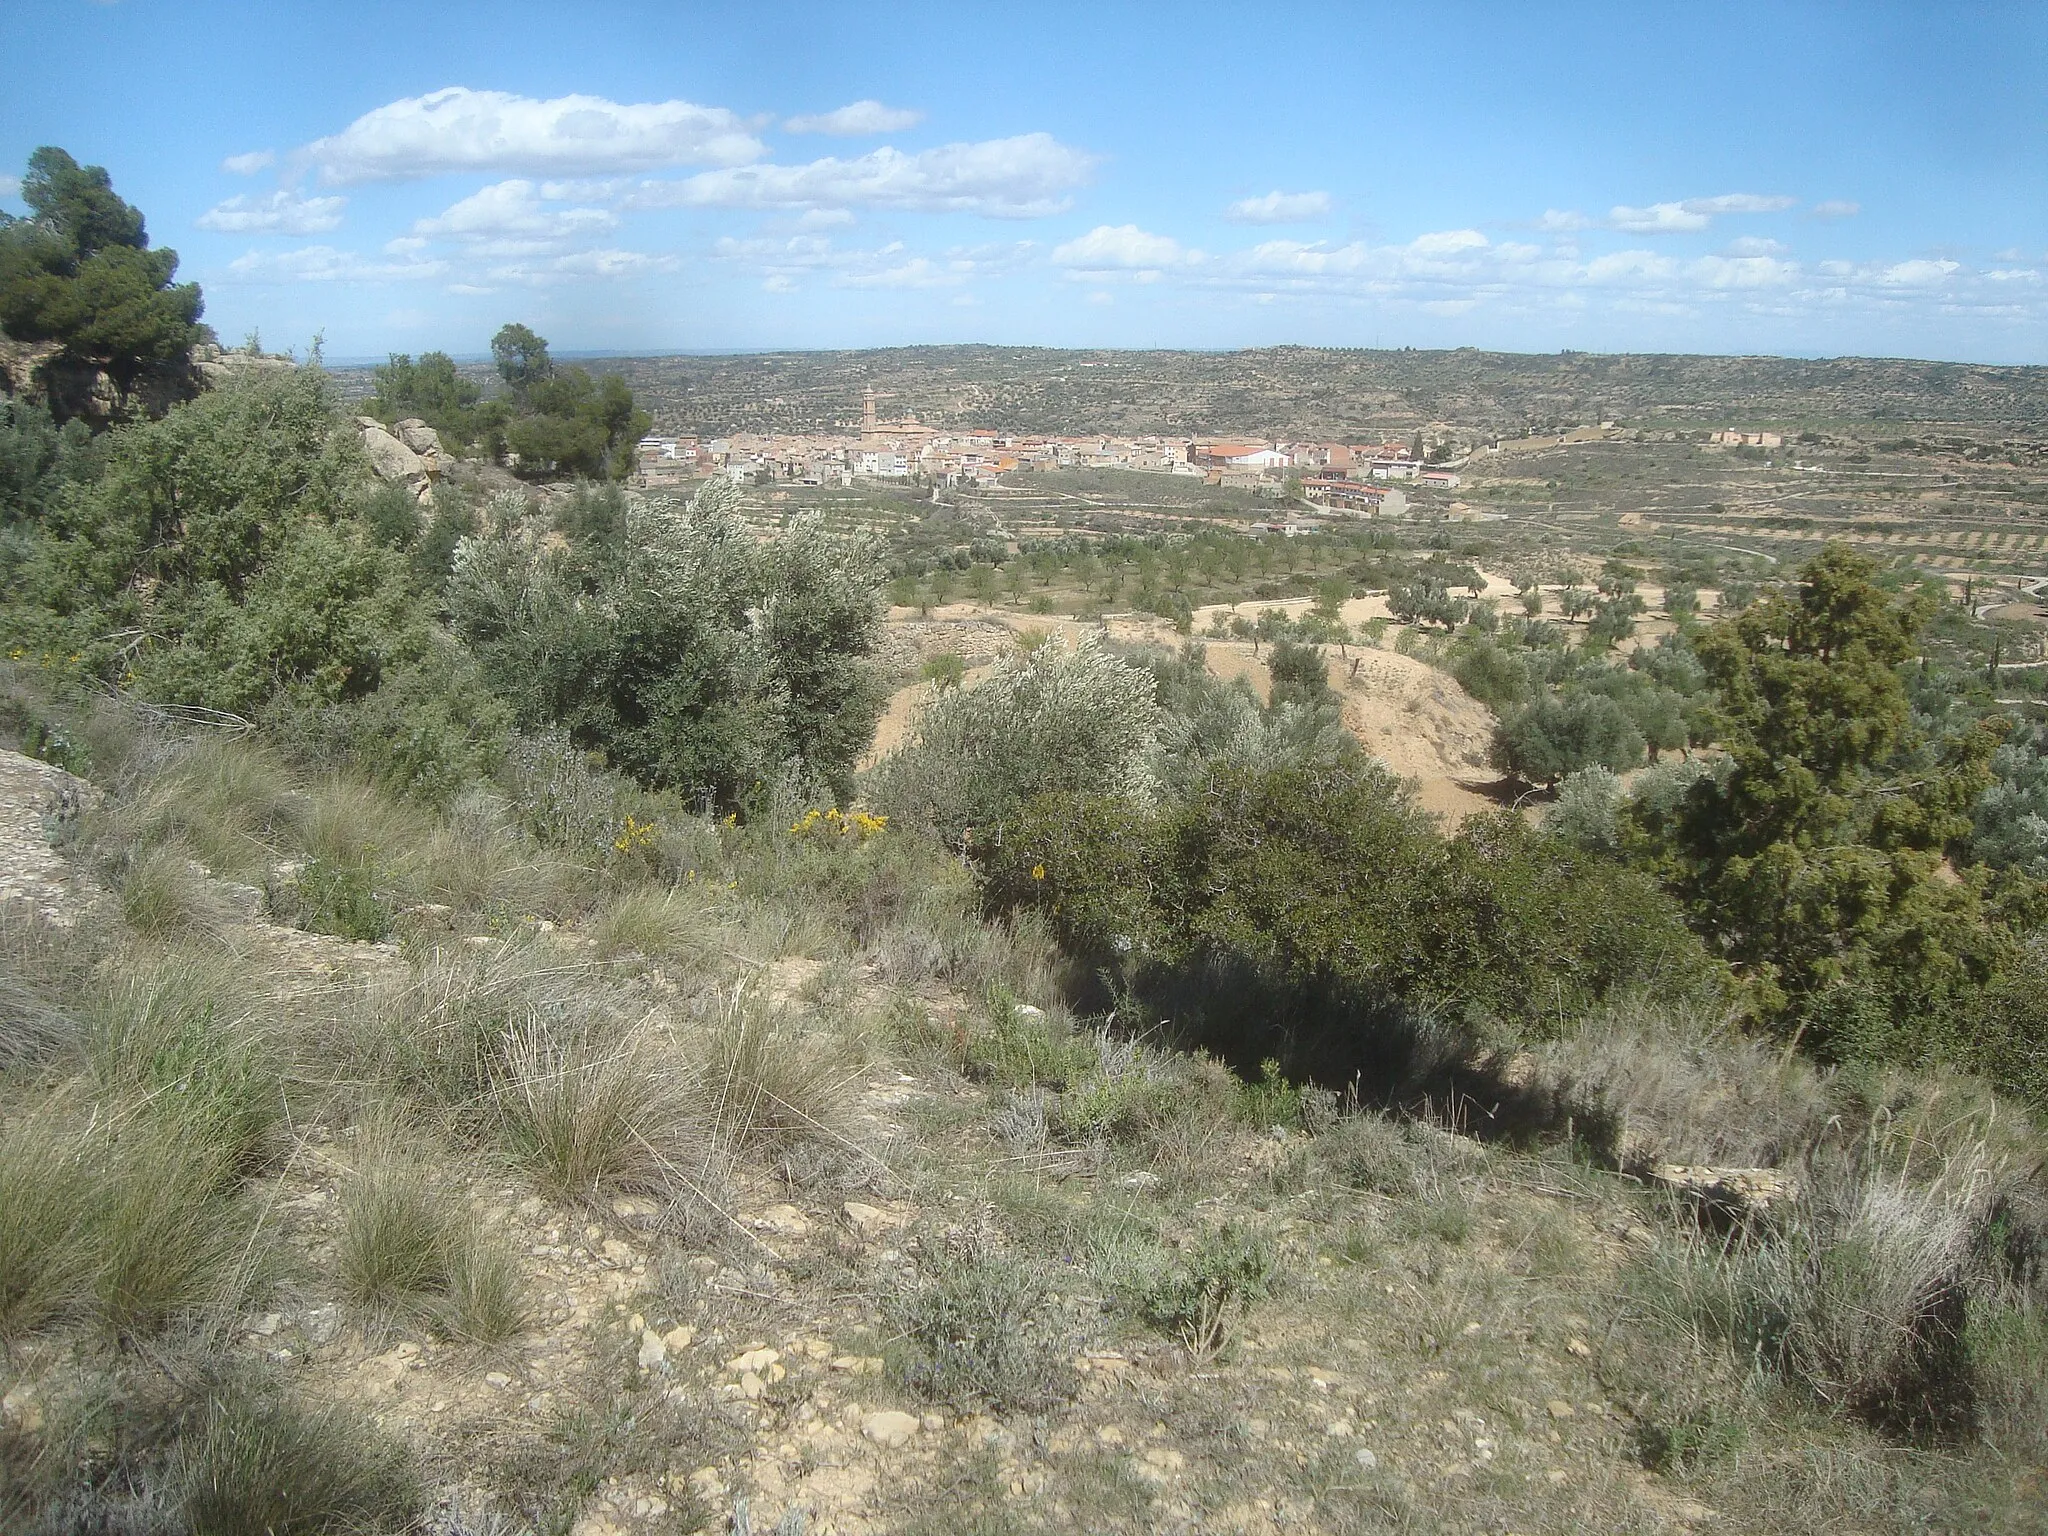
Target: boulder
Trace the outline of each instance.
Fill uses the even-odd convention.
[[[410,418],[397,422],[390,430],[401,442],[424,458],[439,458],[444,452],[436,431],[419,418]]]
[[[428,466],[417,452],[379,426],[374,425],[361,428],[361,440],[374,472],[381,480],[397,483],[425,482],[428,472]]]

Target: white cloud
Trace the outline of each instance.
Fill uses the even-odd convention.
[[[1410,243],[1409,249],[1417,255],[1426,256],[1450,255],[1487,246],[1488,242],[1484,235],[1472,229],[1457,230],[1422,234]]]
[[[910,154],[885,147],[854,159],[829,157],[801,165],[755,165],[705,172],[677,182],[644,182],[627,197],[628,207],[737,207],[789,209],[871,207],[927,212],[969,212],[998,217],[1040,217],[1065,209],[1072,190],[1088,181],[1097,157],[1062,144],[1043,132],[999,140],[954,144]]]
[[[795,221],[797,228],[805,230],[843,227],[856,223],[856,217],[850,210],[839,208],[812,208],[804,211]]]
[[[532,181],[512,179],[487,186],[454,204],[438,216],[414,222],[413,235],[430,238],[450,238],[467,242],[506,241],[553,243],[610,231],[618,225],[618,218],[606,209],[587,207],[549,208]]]
[[[786,275],[777,273],[769,276],[761,283],[762,290],[771,293],[789,293],[797,290],[797,286],[793,279]]]
[[[1738,257],[1773,256],[1784,254],[1788,248],[1779,242],[1765,237],[1743,236],[1730,241],[1727,248],[1727,254]]]
[[[237,175],[253,175],[275,164],[277,155],[271,150],[260,150],[226,157],[220,165],[224,171]]]
[[[903,131],[916,126],[926,115],[918,110],[892,108],[872,99],[865,99],[823,114],[793,116],[782,125],[789,132],[852,136],[869,135]]]
[[[11,175],[0,175],[0,197],[12,197],[19,193],[20,187],[19,178]]]
[[[591,249],[530,260],[516,260],[485,268],[484,275],[494,282],[544,286],[567,282],[615,281],[675,270],[680,263],[674,255],[618,249]]]
[[[1607,222],[1610,227],[1626,232],[1639,233],[1656,233],[1694,231],[1707,228],[1712,220],[1708,214],[1690,209],[1683,202],[1664,202],[1640,208],[1618,205],[1611,209]]]
[[[835,285],[848,288],[927,289],[958,286],[967,281],[970,274],[924,257],[916,257],[899,265],[868,273],[849,273],[834,279]]]
[[[448,264],[439,260],[380,262],[368,260],[355,253],[317,244],[281,252],[252,251],[230,262],[228,270],[235,280],[252,283],[335,282],[374,282],[427,280],[446,275]]]
[[[1549,209],[1536,222],[1536,227],[1542,230],[1564,232],[1578,231],[1590,227],[1591,221],[1579,211]]]
[[[1960,264],[1952,260],[1917,259],[1887,266],[1877,273],[1877,281],[1888,286],[1921,288],[1942,284],[1953,274],[1959,270]]]
[[[1826,219],[1838,219],[1852,217],[1861,212],[1860,203],[1850,200],[1831,199],[1820,202],[1814,205],[1812,212],[1815,217]]]
[[[1595,284],[1634,283],[1665,280],[1676,273],[1678,264],[1670,258],[1645,250],[1624,250],[1597,257],[1584,265],[1583,280]]]
[[[1788,196],[1735,193],[1713,197],[1689,199],[1682,206],[1689,212],[1705,214],[1709,216],[1727,214],[1757,214],[1782,211],[1795,205],[1796,199]]]
[[[1233,203],[1226,209],[1225,217],[1234,222],[1264,224],[1303,222],[1322,217],[1332,212],[1333,201],[1329,193],[1322,191],[1291,193],[1276,190],[1262,196],[1250,197]]]
[[[1732,214],[1756,214],[1781,211],[1794,206],[1796,200],[1788,196],[1745,193],[1732,193],[1718,196],[1657,203],[1644,207],[1616,206],[1609,211],[1607,227],[1630,233],[1666,233],[1698,231],[1707,228],[1714,217]]]
[[[199,216],[195,222],[199,228],[224,233],[264,233],[302,236],[327,232],[340,226],[346,199],[340,196],[304,197],[292,189],[281,189],[266,196],[242,195],[231,197]]]
[[[1733,256],[1704,256],[1692,264],[1691,275],[1704,286],[1714,289],[1774,287],[1788,285],[1800,274],[1797,264],[1766,255]]]
[[[1202,260],[1200,253],[1186,250],[1172,237],[1148,233],[1134,224],[1115,226],[1103,225],[1055,248],[1051,254],[1053,264],[1092,276],[1115,271],[1151,272]]]
[[[399,100],[365,113],[340,133],[316,140],[299,153],[331,184],[414,178],[461,171],[503,171],[600,176],[682,164],[739,165],[765,154],[764,145],[732,111],[678,100],[630,105],[581,94],[542,100],[501,92],[452,87]]]

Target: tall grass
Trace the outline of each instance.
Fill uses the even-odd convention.
[[[95,1258],[88,1240],[96,1177],[88,1131],[78,1123],[78,1107],[61,1098],[9,1114],[0,1125],[0,1340],[13,1340],[77,1308],[89,1291]]]
[[[519,1277],[508,1253],[402,1144],[408,1139],[399,1129],[374,1122],[363,1128],[364,1153],[343,1202],[335,1265],[345,1300],[375,1322],[420,1321],[458,1342],[485,1345],[499,1343],[524,1327],[527,1316]]]

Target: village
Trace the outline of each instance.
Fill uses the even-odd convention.
[[[1051,435],[1018,434],[991,428],[933,427],[910,415],[891,420],[878,415],[876,390],[865,390],[862,421],[834,433],[740,434],[716,438],[651,435],[639,441],[633,484],[649,491],[722,475],[742,485],[850,486],[859,480],[911,481],[936,487],[991,489],[1007,475],[1057,469],[1111,469],[1196,478],[1204,483],[1280,496],[1289,493],[1335,513],[1400,515],[1407,503],[1396,481],[1450,491],[1462,482],[1454,468],[1429,463],[1419,436],[1411,443],[1247,442],[1171,436]]]

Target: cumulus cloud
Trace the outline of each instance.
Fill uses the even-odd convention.
[[[1830,199],[1815,204],[1812,210],[1813,216],[1824,219],[1838,219],[1852,217],[1861,212],[1860,203],[1850,200]]]
[[[272,150],[260,150],[229,156],[222,161],[221,167],[224,171],[238,175],[253,175],[275,164],[276,156]]]
[[[1744,236],[1730,241],[1727,248],[1727,254],[1739,257],[1783,255],[1787,248],[1778,241],[1762,237]]]
[[[823,114],[793,116],[785,121],[784,128],[791,133],[812,133],[845,136],[860,136],[904,131],[915,126],[924,119],[925,114],[919,110],[891,108],[876,100],[864,99]]]
[[[9,197],[15,196],[20,190],[20,179],[11,175],[0,175],[0,196]]]
[[[1233,222],[1263,224],[1303,222],[1326,216],[1332,210],[1333,201],[1329,193],[1320,190],[1292,193],[1276,190],[1264,195],[1246,198],[1233,203],[1226,209],[1225,217]]]
[[[1591,222],[1584,214],[1577,211],[1549,209],[1536,220],[1536,227],[1542,230],[1564,232],[1583,230],[1591,226]]]
[[[1935,286],[1943,283],[1960,268],[1960,264],[1952,260],[1917,259],[1886,266],[1877,275],[1878,281],[1888,286],[1917,288]]]
[[[741,165],[761,157],[766,147],[732,111],[676,100],[628,105],[581,93],[543,100],[503,92],[453,87],[402,99],[363,114],[339,134],[316,139],[299,154],[332,185],[411,178],[462,171],[505,171],[567,175],[606,175],[684,164]]]
[[[829,157],[801,165],[753,165],[706,172],[676,182],[644,182],[627,196],[628,207],[731,207],[792,209],[870,207],[923,212],[969,212],[998,217],[1041,217],[1066,208],[1071,190],[1087,182],[1097,158],[1040,132],[999,140],[954,144],[910,154],[885,147],[853,159]]]
[[[590,207],[555,208],[547,206],[535,184],[525,179],[512,179],[487,186],[454,204],[437,216],[414,222],[413,235],[425,238],[449,238],[468,242],[505,241],[554,243],[605,232],[617,227],[618,217],[606,209]]]
[[[346,199],[340,196],[305,197],[290,189],[281,189],[266,196],[238,195],[227,199],[196,218],[198,228],[224,233],[263,233],[301,236],[328,232],[340,226]]]
[[[1117,226],[1102,225],[1053,249],[1051,262],[1086,277],[1115,272],[1150,273],[1202,260],[1200,253],[1187,250],[1172,237],[1150,233],[1133,224]]]

